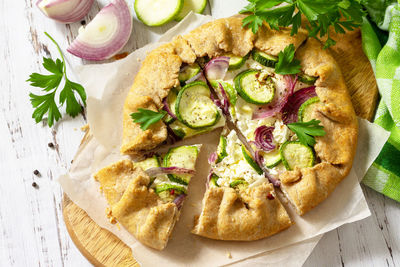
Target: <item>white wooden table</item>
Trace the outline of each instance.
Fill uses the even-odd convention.
[[[78,129],[86,123],[84,115],[73,119],[66,116],[50,130],[43,122],[36,125],[31,117],[32,111],[29,100],[29,91],[34,90],[25,81],[31,72],[44,72],[41,64],[43,56],[59,57],[56,50],[42,32],[47,31],[57,40],[64,51],[77,33],[80,23],[68,25],[57,24],[43,16],[35,5],[36,0],[0,0],[0,7],[0,129],[0,266],[91,266],[79,252],[69,237],[63,221],[61,208],[62,192],[56,180],[59,175],[66,172],[82,138],[82,132]],[[343,226],[325,235],[306,262],[305,266],[400,266],[400,204],[368,188],[363,187],[373,216],[359,222]],[[134,20],[133,35],[125,50],[130,51],[146,44],[165,31],[169,26],[151,29]],[[227,9],[228,0],[218,1],[210,1],[207,12],[217,17],[228,16]],[[69,71],[74,66],[82,64],[80,60],[66,53]],[[100,8],[100,4],[96,3],[85,20],[89,21]],[[41,173],[40,177],[33,174],[36,169]],[[33,181],[38,184],[38,189],[32,186]],[[48,143],[53,143],[55,148],[48,147]]]

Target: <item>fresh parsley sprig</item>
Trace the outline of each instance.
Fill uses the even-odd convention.
[[[278,57],[278,61],[275,66],[275,72],[282,75],[299,73],[301,69],[300,62],[299,60],[294,58],[295,52],[295,48],[293,44],[289,44],[284,50],[279,52]]]
[[[147,109],[140,108],[139,107],[138,112],[132,113],[130,115],[135,123],[139,123],[142,130],[146,130],[152,125],[164,118],[164,117],[167,113],[166,111],[162,110],[158,112]]]
[[[327,35],[327,39],[324,46],[326,48],[337,43],[330,37],[329,28],[333,27],[336,33],[345,33],[345,29],[349,30],[353,30],[361,25],[364,12],[359,0],[248,0],[249,4],[240,11],[240,13],[250,13],[249,16],[243,19],[243,26],[250,27],[255,34],[264,21],[268,23],[271,28],[279,30],[279,27],[286,27],[292,25],[291,35],[296,34],[301,25],[301,15],[303,14],[309,22],[307,29],[310,36],[318,39]]]
[[[296,134],[299,140],[302,144],[310,146],[314,146],[316,142],[315,140],[315,136],[324,136],[326,133],[323,126],[318,124],[321,122],[318,120],[313,119],[313,120],[306,122],[301,122],[291,123],[287,124],[288,128]]]
[[[53,126],[54,122],[59,120],[62,116],[59,109],[62,106],[66,103],[66,113],[73,117],[77,116],[82,111],[82,107],[77,100],[75,92],[78,94],[84,106],[86,103],[86,95],[85,90],[82,85],[70,81],[67,77],[66,70],[66,66],[63,54],[57,42],[45,31],[45,34],[56,46],[60,54],[61,58],[54,61],[52,58],[43,58],[43,67],[52,74],[48,75],[45,75],[37,73],[32,73],[27,81],[32,86],[42,88],[42,91],[47,92],[47,94],[41,95],[33,94],[32,91],[29,95],[32,106],[35,109],[32,116],[38,124],[41,121],[46,113],[48,114],[47,122],[49,127]],[[57,91],[60,85],[64,79],[64,86],[59,95],[59,107],[55,100]]]

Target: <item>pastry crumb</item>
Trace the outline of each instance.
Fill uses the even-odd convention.
[[[89,129],[89,125],[87,124],[83,126],[82,125],[81,130],[83,132],[87,132]]]
[[[233,258],[232,257],[231,253],[229,252],[226,253],[226,254],[229,259]]]

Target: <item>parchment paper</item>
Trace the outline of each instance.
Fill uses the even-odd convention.
[[[378,154],[390,134],[383,129],[364,120],[359,119],[360,129],[359,142],[353,168],[348,176],[323,203],[302,217],[289,208],[290,217],[297,223],[281,233],[262,240],[249,242],[231,242],[210,240],[190,234],[193,224],[193,216],[199,214],[201,209],[201,200],[205,190],[205,181],[209,168],[207,161],[208,154],[215,150],[219,136],[219,130],[184,141],[176,145],[187,143],[204,143],[196,168],[198,172],[189,185],[189,195],[182,210],[182,215],[174,230],[167,248],[161,252],[149,248],[142,245],[122,227],[110,224],[105,215],[106,201],[99,191],[99,184],[92,179],[92,174],[103,167],[122,158],[119,151],[122,124],[121,114],[123,102],[143,59],[148,52],[160,44],[152,44],[134,52],[122,60],[107,64],[82,66],[76,73],[85,87],[88,95],[88,119],[92,135],[77,153],[70,171],[59,179],[65,193],[93,219],[97,224],[113,233],[130,247],[136,260],[144,266],[151,266],[155,264],[162,266],[217,266],[235,263],[240,266],[251,264],[273,265],[284,263],[289,266],[302,265],[323,234],[344,224],[360,220],[371,215],[359,184],[359,181]],[[182,34],[210,20],[210,17],[192,14],[163,36],[160,41],[167,41],[177,34]]]

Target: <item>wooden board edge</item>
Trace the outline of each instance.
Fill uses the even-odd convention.
[[[63,216],[66,227],[71,239],[75,245],[84,257],[92,264],[97,267],[105,267],[105,265],[103,264],[94,257],[85,247],[79,240],[79,239],[76,234],[69,218],[69,216],[67,210],[69,203],[73,203],[68,197],[65,193],[63,193],[62,206],[62,208]]]

